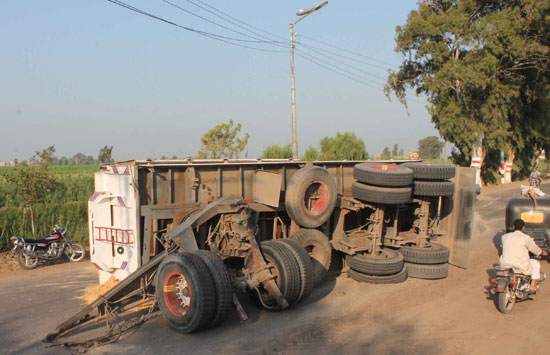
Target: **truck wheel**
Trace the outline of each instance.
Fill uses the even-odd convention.
[[[436,264],[417,264],[405,262],[405,264],[409,271],[409,277],[415,278],[426,279],[440,279],[448,277],[448,263]]]
[[[370,202],[388,204],[400,204],[410,202],[412,189],[409,187],[396,187],[392,188],[367,185],[359,182],[352,182],[352,196],[360,200]]]
[[[348,276],[349,276],[356,281],[360,282],[364,282],[380,284],[396,283],[400,283],[406,280],[408,275],[408,271],[406,266],[404,266],[401,271],[395,274],[391,275],[382,276],[370,275],[359,272],[354,270],[350,268],[347,272]]]
[[[290,178],[285,196],[285,204],[286,210],[291,219],[301,226],[309,228],[315,228],[327,221],[332,213],[336,203],[337,193],[335,181],[331,174],[325,169],[315,166],[308,166],[299,170]]]
[[[193,252],[201,258],[208,268],[214,280],[215,292],[217,300],[213,318],[208,327],[212,327],[224,321],[232,310],[233,302],[233,290],[231,277],[224,263],[219,256],[208,250],[200,250]]]
[[[263,241],[260,247],[265,260],[274,276],[274,279],[283,296],[291,306],[295,305],[301,288],[301,283],[298,268],[298,263],[290,251],[284,246],[274,241]],[[273,311],[280,310],[280,306],[276,302],[261,285],[255,292],[257,299],[262,307],[268,310]],[[252,271],[253,263],[252,257],[249,253],[245,260],[245,266]]]
[[[414,163],[405,163],[401,165],[413,170],[413,175],[414,179],[427,180],[452,179],[455,175],[455,168],[453,165],[432,163],[426,162],[418,162]]]
[[[450,251],[447,247],[440,244],[430,243],[427,247],[407,246],[401,247],[400,251],[403,256],[405,261],[407,262],[419,264],[435,264],[448,263],[450,255]]]
[[[363,183],[385,187],[398,187],[407,186],[411,184],[413,180],[413,170],[393,164],[367,163],[361,163],[354,166],[353,174],[354,178]]]
[[[309,255],[306,250],[302,247],[298,241],[291,239],[283,239],[279,242],[286,244],[289,248],[289,249],[293,254],[298,263],[300,276],[302,285],[297,301],[300,302],[308,298],[312,291],[313,287],[313,269],[311,261]]]
[[[300,229],[289,237],[297,241],[298,241],[303,248],[308,252],[311,260],[313,272],[313,284],[314,286],[321,282],[330,267],[332,254],[332,249],[327,236],[318,230],[314,229]]]
[[[404,263],[402,254],[397,251],[386,248],[381,251],[379,255],[366,254],[346,255],[346,262],[351,269],[365,274],[382,276],[395,274],[400,272],[403,268]]]
[[[454,183],[450,181],[419,181],[417,180],[413,182],[413,196],[452,196],[454,193]]]
[[[35,269],[38,265],[39,260],[38,258],[34,258],[27,256],[22,252],[24,251],[19,251],[16,256],[16,259],[18,263],[22,268],[26,270],[30,270]]]
[[[206,265],[198,255],[190,253],[183,253],[166,257],[159,266],[156,290],[156,296],[162,315],[174,329],[187,334],[204,328],[213,321],[216,304],[216,299],[214,281]]]

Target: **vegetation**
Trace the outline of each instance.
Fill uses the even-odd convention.
[[[425,138],[418,141],[418,153],[422,159],[435,159],[440,158],[445,144],[439,140],[436,136],[430,136]]]
[[[98,166],[56,166],[50,167],[21,165],[16,167],[8,167],[0,169],[0,251],[10,250],[10,236],[17,235],[31,238],[31,223],[29,206],[32,205],[35,229],[35,237],[39,238],[49,233],[55,224],[68,226],[71,239],[87,242],[87,201],[94,190],[94,181],[93,174],[98,170]]]
[[[458,150],[454,155],[455,161],[466,165],[470,163],[476,143],[481,142],[479,150],[483,161],[482,170],[483,176],[489,180],[492,175],[485,172],[499,168],[501,150],[511,160],[515,159],[516,173],[526,174],[532,164],[534,148],[549,148],[550,121],[550,20],[550,0],[532,0],[517,1],[507,0],[423,0],[418,2],[418,8],[409,14],[406,25],[397,27],[396,36],[397,49],[405,58],[398,71],[390,73],[386,89],[388,96],[392,91],[402,103],[406,104],[406,89],[411,88],[418,94],[426,95],[432,120],[442,137],[453,144]]]
[[[262,158],[267,159],[288,159],[292,158],[292,149],[290,144],[284,145],[286,146],[280,146],[275,144],[265,148],[262,154]]]
[[[113,146],[111,146],[105,145],[104,147],[100,149],[98,156],[98,161],[103,164],[107,163],[111,163],[114,161],[112,157]]]
[[[212,129],[204,134],[201,139],[201,147],[198,153],[198,157],[203,159],[210,158],[238,158],[240,153],[245,149],[249,139],[249,134],[247,133],[241,138],[237,137],[241,129],[241,125],[240,123],[235,126],[233,120],[230,120],[229,123],[223,123],[216,126]]]
[[[313,147],[309,147],[302,158],[307,161],[318,160],[364,160],[368,159],[368,154],[365,149],[365,144],[363,140],[356,137],[354,133],[345,132],[347,133],[337,133],[335,137],[324,137],[320,142],[320,151]]]

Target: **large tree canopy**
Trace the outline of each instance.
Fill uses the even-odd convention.
[[[392,92],[406,105],[406,89],[414,89],[417,95],[426,94],[432,120],[442,137],[456,146],[461,160],[466,163],[470,161],[474,144],[483,136],[482,151],[484,157],[492,151],[503,151],[519,158],[519,168],[525,172],[536,147],[548,147],[550,131],[550,0],[423,0],[418,3],[418,8],[409,14],[406,25],[397,27],[396,41],[398,50],[405,58],[398,71],[390,73],[385,91],[388,95]]]

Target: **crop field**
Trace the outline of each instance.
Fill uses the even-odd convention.
[[[0,252],[10,250],[10,237],[14,235],[37,239],[47,235],[55,224],[69,227],[69,235],[71,239],[87,242],[87,201],[94,190],[94,174],[98,169],[98,166],[52,166],[47,169],[50,175],[59,183],[58,188],[45,196],[43,202],[34,204],[32,208],[34,219],[35,235],[32,236],[31,220],[30,216],[31,210],[15,186],[6,179],[7,175],[15,173],[15,169],[9,167],[0,169]]]

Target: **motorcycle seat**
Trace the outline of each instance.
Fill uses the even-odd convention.
[[[38,240],[32,239],[24,239],[24,240],[26,244],[32,244],[43,243],[47,244],[49,241],[44,238]]]

